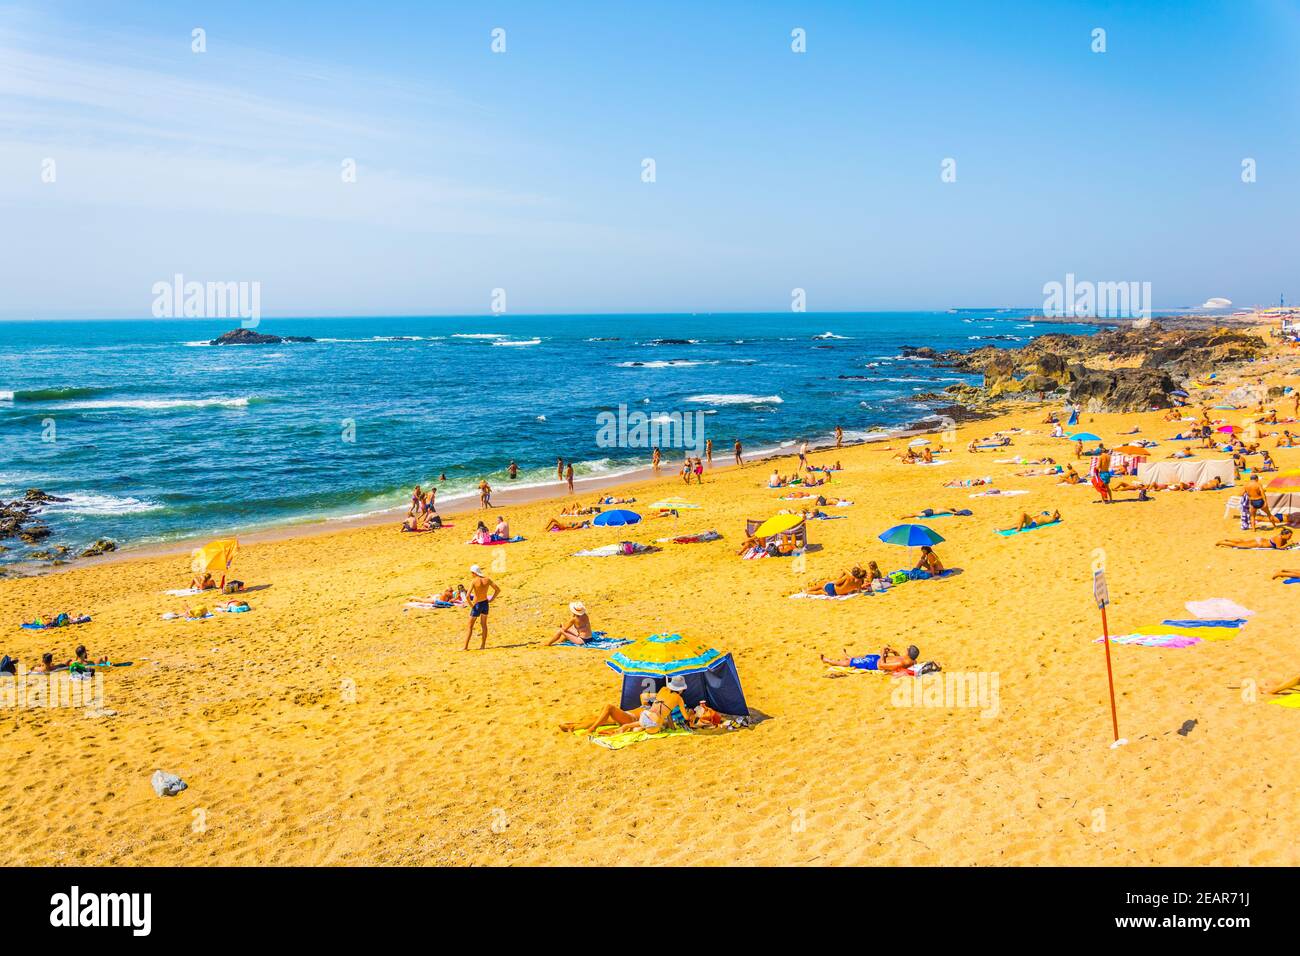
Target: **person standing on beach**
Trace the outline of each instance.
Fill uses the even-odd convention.
[[[571,461],[566,467],[565,476],[568,490],[571,495],[574,491],[574,471],[572,463]]]
[[[707,463],[710,468],[712,467],[712,460],[713,442],[711,438],[706,440],[705,447],[705,455]]]
[[[807,455],[809,446],[806,440],[801,445],[799,453],[799,461],[795,471],[803,470],[808,471],[808,466]]]
[[[661,457],[660,449],[656,446],[653,450],[652,457],[652,467],[657,477],[660,469]]]
[[[843,443],[843,430],[841,425],[837,424],[834,431],[835,437],[835,446],[837,449],[842,447]]]
[[[495,582],[483,575],[479,566],[475,564],[470,567],[471,581],[469,588],[470,613],[468,630],[463,649],[468,650],[476,619],[481,623],[481,638],[480,649],[485,649],[488,636],[487,620],[490,602],[498,596],[501,589]]]
[[[557,458],[557,480],[563,480],[564,476],[564,462],[562,458]]]
[[[737,438],[734,443],[734,450],[735,462],[737,466],[743,467],[743,451],[741,441]]]
[[[481,508],[485,509],[491,507],[490,495],[491,497],[491,487],[485,478],[479,484]]]
[[[1097,488],[1103,502],[1111,504],[1112,498],[1109,486],[1112,478],[1111,465],[1111,453],[1103,447],[1102,452],[1098,457],[1096,466]]]
[[[694,473],[698,484],[702,485],[702,477],[704,468],[703,463],[699,457],[695,458]]]

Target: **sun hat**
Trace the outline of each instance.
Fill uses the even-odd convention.
[[[474,564],[470,566],[469,571],[472,575],[479,576],[479,577],[483,576],[481,569],[478,564]]]
[[[686,690],[687,685],[684,677],[680,676],[674,676],[667,679],[666,685],[669,689],[679,693]]]
[[[581,615],[586,614],[586,609],[584,604],[580,601],[573,601],[569,606],[570,611],[576,615]]]

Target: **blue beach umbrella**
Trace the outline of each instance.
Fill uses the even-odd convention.
[[[594,518],[593,524],[599,526],[620,526],[640,523],[641,517],[637,512],[621,509],[602,512]]]
[[[1101,441],[1100,437],[1090,432],[1081,432],[1069,436],[1070,440],[1083,441]]]
[[[925,545],[934,545],[946,540],[928,526],[917,524],[904,524],[892,527],[879,535],[879,540],[885,543],[911,547],[917,547]]]

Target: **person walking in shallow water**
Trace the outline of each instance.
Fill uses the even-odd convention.
[[[479,486],[480,496],[480,507],[484,509],[491,507],[491,488],[486,479],[482,479]]]
[[[562,458],[557,458],[557,480],[563,480],[564,476],[564,462]]]
[[[661,454],[659,447],[654,447],[652,454],[652,466],[656,476],[660,472]]]
[[[741,441],[737,438],[734,444],[734,450],[735,462],[737,466],[743,467],[743,451]]]
[[[835,439],[835,446],[837,449],[842,447],[843,443],[843,427],[837,424],[834,431]]]
[[[705,456],[707,463],[710,468],[712,467],[712,460],[713,442],[711,438],[706,440],[705,447]]]
[[[572,463],[571,461],[567,466],[565,472],[565,479],[569,493],[574,493],[574,471]]]

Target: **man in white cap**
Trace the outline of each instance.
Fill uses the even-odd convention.
[[[578,645],[585,644],[593,635],[592,629],[587,610],[581,601],[574,601],[569,606],[571,617],[564,627],[557,631],[553,638],[547,642],[548,646],[563,642]]]
[[[468,650],[476,618],[481,622],[481,640],[480,649],[485,649],[488,635],[487,622],[489,602],[499,595],[501,587],[485,576],[478,565],[474,564],[469,569],[472,576],[469,588],[470,615],[468,631],[463,649]]]

